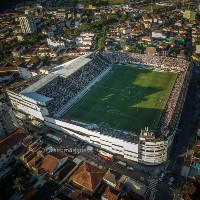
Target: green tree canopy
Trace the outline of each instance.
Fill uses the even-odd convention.
[[[105,49],[106,41],[105,43],[105,39],[106,38],[102,37],[98,40],[98,47],[100,51],[104,51]]]

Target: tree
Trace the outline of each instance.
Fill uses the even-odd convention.
[[[76,2],[77,4],[76,0],[70,0],[70,4],[72,7],[76,6]]]
[[[7,57],[6,60],[8,62],[12,62],[13,60],[13,58],[11,57]]]
[[[105,39],[106,38],[102,37],[98,40],[98,47],[100,51],[104,51],[105,47],[106,44]]]
[[[25,189],[24,184],[22,178],[18,177],[14,180],[14,187],[18,190],[24,190]]]
[[[104,32],[102,33],[106,33],[108,29],[107,26],[103,26],[102,31]]]
[[[16,57],[15,60],[17,62],[24,62],[26,60],[22,57]]]
[[[77,35],[75,36],[79,35],[80,32],[79,29],[75,28],[77,29],[74,29],[74,35]]]

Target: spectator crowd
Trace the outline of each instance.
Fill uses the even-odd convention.
[[[60,76],[54,79],[47,85],[41,88],[37,91],[38,93],[47,97],[52,98],[52,99],[53,100],[48,103],[48,109],[49,113],[53,115],[58,112],[60,108],[61,108],[68,102],[73,98],[92,81],[105,70],[108,66],[108,64],[97,55],[92,59],[92,60],[83,66],[73,74],[66,78]]]

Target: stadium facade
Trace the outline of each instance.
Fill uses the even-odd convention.
[[[187,90],[191,74],[191,67],[189,62],[174,58],[156,56],[152,57],[147,55],[138,54],[116,53],[100,53],[96,52],[85,55],[56,67],[51,70],[48,75],[44,75],[36,76],[30,79],[15,84],[6,89],[14,110],[18,113],[22,113],[31,119],[41,120],[46,125],[70,135],[81,139],[111,153],[121,155],[127,159],[148,165],[157,165],[167,161],[168,150],[172,143],[181,113]],[[68,110],[111,70],[115,64],[132,64],[160,71],[176,71],[178,75],[169,99],[163,112],[162,119],[159,124],[157,130],[148,130],[148,128],[140,127],[145,128],[140,135],[136,137],[127,132],[113,129],[103,129],[96,124],[87,124],[70,120],[64,120],[61,116]]]

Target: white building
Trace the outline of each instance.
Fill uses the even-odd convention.
[[[21,27],[23,33],[32,33],[36,32],[37,29],[36,26],[35,22],[34,17],[31,13],[27,14],[26,14],[19,17],[19,20]]]
[[[158,162],[162,162],[167,159],[167,152],[168,142],[167,138],[160,138],[162,137],[156,138],[154,133],[149,131],[148,132],[148,128],[141,132],[140,139],[140,150],[142,153],[140,154],[139,161],[141,158],[141,162],[148,163]]]
[[[42,61],[38,61],[34,63],[30,61],[31,62],[26,63],[26,65],[22,65],[18,66],[18,69],[20,76],[21,77],[25,79],[28,79],[38,75],[39,73],[39,69],[42,67],[43,63]]]
[[[124,27],[120,28],[120,29],[123,34],[128,34],[132,32],[132,31],[131,27]]]
[[[196,53],[200,54],[200,44],[199,44],[195,46],[197,47],[196,48],[195,53]]]
[[[87,45],[92,46],[93,37],[87,36],[83,37],[77,37],[76,40],[76,45],[79,46]]]
[[[51,48],[58,47],[58,51],[62,50],[60,49],[65,49],[66,48],[65,45],[64,41],[60,40],[56,40],[51,38],[47,38],[47,42],[49,47]]]
[[[166,37],[166,35],[162,33],[163,32],[159,30],[156,30],[152,31],[152,38],[158,38],[165,39]]]

